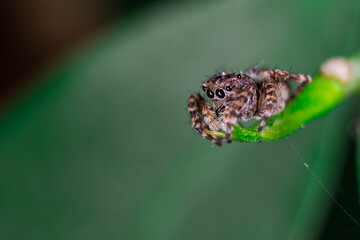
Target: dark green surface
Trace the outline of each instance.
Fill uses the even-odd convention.
[[[345,4],[341,1],[309,1],[228,1],[158,6],[139,12],[130,19],[118,24],[81,53],[42,77],[42,84],[17,103],[17,107],[3,115],[0,126],[0,239],[301,239],[314,239],[319,235],[331,201],[309,173],[285,139],[276,142],[249,144],[235,143],[219,148],[202,139],[191,127],[186,109],[187,99],[192,92],[200,90],[201,83],[221,65],[238,70],[253,66],[263,60],[273,66],[302,73],[313,73],[322,61],[332,56],[350,54],[359,48],[358,9],[353,3]],[[330,190],[334,190],[347,151],[348,137],[347,125],[353,115],[352,99],[325,117],[310,124],[290,137],[297,149]],[[339,219],[340,224],[349,221],[345,215]]]
[[[356,138],[356,144],[357,150],[355,154],[356,154],[356,165],[355,163],[356,169],[357,180],[358,195],[358,199],[360,199],[360,130],[359,128],[360,124],[360,120],[359,118],[355,120]],[[358,111],[359,113],[359,110]]]

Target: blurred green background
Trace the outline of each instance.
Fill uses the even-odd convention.
[[[4,60],[3,90],[0,132],[0,239],[295,239],[358,239],[360,230],[334,203],[303,165],[299,157],[286,140],[262,143],[233,143],[219,148],[204,140],[191,127],[186,107],[189,94],[199,91],[202,82],[218,69],[244,70],[264,61],[266,66],[302,73],[314,74],[325,59],[334,56],[349,56],[360,51],[360,2],[356,0],[284,1],[275,0],[207,1],[138,1],[132,4],[128,2],[79,0],[73,8],[75,18],[56,16],[38,38],[44,42],[38,45],[23,36],[33,36],[38,22],[52,19],[47,7],[37,9],[36,21],[15,12],[22,7],[14,6],[10,15],[18,28],[6,25],[12,40],[3,40]],[[355,170],[355,136],[354,123],[358,107],[358,98],[350,98],[324,118],[313,122],[289,137],[302,157],[309,163],[316,174],[334,195],[355,218],[360,219]],[[65,34],[64,41],[53,40],[50,50],[46,51],[46,35],[56,40],[61,28],[54,24],[63,23],[64,32],[80,22],[77,12],[82,6],[92,6],[82,23],[90,25],[82,32],[76,27],[73,34]],[[28,25],[36,27],[19,28],[24,18]],[[47,2],[36,0],[50,6],[55,0]],[[36,47],[43,50],[42,55],[35,51]]]

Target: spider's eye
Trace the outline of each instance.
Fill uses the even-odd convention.
[[[216,92],[217,97],[222,98],[226,97],[225,96],[225,94],[223,90],[221,89],[217,89]]]
[[[205,86],[202,86],[202,88],[205,92],[206,90]]]
[[[238,79],[241,79],[241,74],[238,74],[236,75]]]
[[[230,86],[226,86],[226,90],[228,91],[232,91],[232,88]]]
[[[207,91],[207,95],[209,98],[213,98],[214,97],[214,93],[209,89]]]

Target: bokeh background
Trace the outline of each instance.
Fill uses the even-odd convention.
[[[360,2],[356,0],[282,1],[278,0],[198,1],[33,0],[27,1],[16,0],[0,2],[1,30],[0,151],[0,239],[300,239],[358,239],[360,230],[331,199],[306,169],[298,156],[303,157],[328,189],[355,218],[360,219],[356,174],[356,123],[359,98],[348,99],[324,118],[314,121],[284,140],[265,143],[233,143],[219,148],[202,139],[191,127],[186,107],[189,94],[200,90],[201,83],[218,69],[244,70],[262,62],[269,67],[275,67],[300,73],[315,74],[320,64],[330,56],[350,56],[360,51]],[[295,145],[296,150],[292,149],[288,141]]]

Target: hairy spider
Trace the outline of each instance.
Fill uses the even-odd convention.
[[[311,77],[308,75],[294,74],[278,69],[258,69],[255,68],[247,70],[245,74],[241,73],[224,72],[216,74],[203,84],[203,89],[212,101],[211,106],[198,92],[191,95],[188,102],[188,110],[190,114],[193,128],[205,138],[210,140],[217,145],[221,146],[223,141],[230,143],[230,136],[233,130],[233,126],[239,119],[245,121],[251,118],[262,119],[257,131],[261,132],[270,116],[277,114],[284,109],[288,101],[297,95],[307,84],[311,82]],[[208,134],[209,130],[216,131],[225,130],[225,138],[218,137]],[[292,95],[291,93],[289,83],[290,79],[300,84],[297,89]]]

